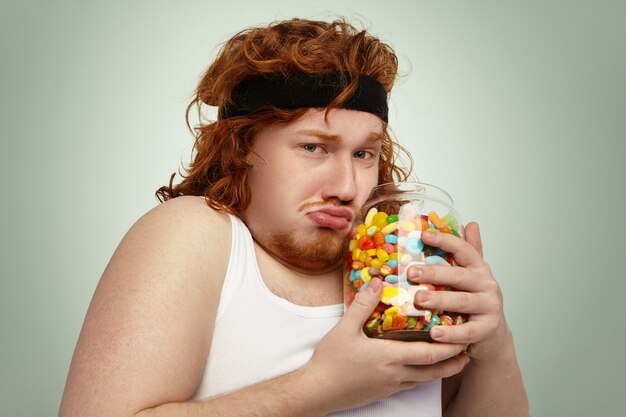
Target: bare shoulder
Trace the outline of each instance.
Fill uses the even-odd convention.
[[[152,233],[166,232],[171,233],[175,233],[177,229],[182,233],[188,233],[193,230],[197,231],[196,237],[202,236],[207,239],[215,235],[230,234],[230,221],[227,215],[209,207],[207,203],[203,197],[195,196],[182,196],[167,201],[155,207],[149,211],[138,220],[131,230],[136,229],[144,229],[146,225]],[[210,232],[208,235],[204,232]]]
[[[151,267],[180,272],[170,275],[175,279],[180,277],[182,271],[187,272],[187,277],[209,275],[221,282],[223,275],[219,272],[225,272],[229,256],[231,232],[230,220],[228,216],[209,207],[203,197],[193,196],[182,196],[167,201],[155,207],[139,218],[126,234],[120,243],[107,267],[104,278],[110,268],[120,265],[127,267],[125,260],[144,261],[144,268]]]
[[[228,223],[229,221],[227,215],[212,208],[208,205],[204,197],[200,196],[179,196],[181,197],[174,198],[156,206],[146,214],[159,213],[175,216],[182,216],[187,213],[190,216],[199,216],[199,218],[195,218],[195,220],[203,220],[209,222],[217,222]]]
[[[130,228],[120,243],[101,277],[88,310],[74,354],[61,406],[60,416],[86,415],[95,416],[116,415],[125,416],[166,402],[185,401],[193,395],[202,375],[210,347],[217,306],[230,252],[230,220],[227,215],[210,208],[203,198],[189,196],[172,199],[148,211]]]

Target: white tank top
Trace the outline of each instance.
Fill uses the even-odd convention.
[[[259,271],[251,235],[244,223],[236,217],[230,215],[232,227],[231,253],[218,307],[210,352],[201,382],[192,400],[203,400],[291,372],[305,365],[311,357],[316,345],[337,322],[343,314],[343,304],[314,307],[296,305],[272,293],[266,286]],[[441,416],[441,379],[431,383],[419,386],[412,390],[402,391],[386,399],[355,409],[330,414],[331,416],[394,417],[406,416],[423,417]]]

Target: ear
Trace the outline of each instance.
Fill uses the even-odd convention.
[[[257,164],[267,164],[267,161],[260,156],[254,149],[255,148],[251,148],[246,157],[246,163],[253,167]]]

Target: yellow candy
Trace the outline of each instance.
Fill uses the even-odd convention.
[[[402,220],[401,222],[400,220],[398,227],[403,230],[407,232],[411,232],[415,230],[415,224],[412,222],[408,220]]]
[[[349,245],[349,249],[351,252],[358,247],[358,241],[354,239],[351,239]]]
[[[400,307],[396,306],[393,306],[386,309],[384,313],[386,317],[392,317],[399,313],[400,311]],[[389,288],[391,287],[387,287],[385,288]]]
[[[401,288],[389,287],[393,289],[382,292],[380,302],[392,306],[398,306],[398,308],[411,301],[410,299],[410,295],[406,289]],[[384,287],[383,290],[386,288],[388,287]]]
[[[386,276],[391,274],[392,271],[393,273],[393,268],[390,266],[386,264],[385,264],[378,268],[383,276]]]
[[[385,304],[392,304],[391,302],[392,300],[400,295],[404,292],[406,292],[407,291],[400,288],[399,288],[388,286],[387,286],[383,288],[383,292],[382,292],[380,301]]]
[[[372,207],[368,212],[367,214],[364,222],[366,227],[370,227],[372,224],[374,215],[379,212],[378,211],[375,207]]]
[[[357,261],[358,260],[362,262],[365,262],[368,257],[367,252],[365,251],[361,251],[359,254]]]
[[[386,262],[389,258],[389,254],[384,250],[382,249],[378,249],[376,252],[376,254],[377,258],[381,260],[382,262]]]
[[[391,329],[393,321],[393,316],[385,316],[385,318],[383,321],[382,327],[383,331],[387,331]]]
[[[398,227],[398,222],[395,222],[391,223],[381,229],[381,232],[387,235],[394,232]]]
[[[393,253],[389,255],[391,256],[389,258],[396,261],[398,260],[398,253],[396,252]]]
[[[357,247],[358,248],[353,249],[352,252],[352,260],[355,261],[360,260],[360,255],[362,251],[361,249]]]
[[[375,267],[375,268],[380,270],[384,263],[384,262],[379,259],[373,259],[371,262],[371,266]]]
[[[384,212],[379,212],[374,215],[371,223],[379,228],[379,230],[387,226],[387,220],[388,214]]]
[[[365,224],[359,224],[361,225],[357,226],[357,239],[361,237],[362,236],[366,235],[366,231],[367,227],[366,228]]]
[[[368,249],[366,252],[368,256],[372,257],[377,255],[377,249]]]
[[[371,277],[368,272],[367,268],[363,268],[362,270],[361,268],[360,275],[361,279],[365,282],[369,282],[371,279]]]

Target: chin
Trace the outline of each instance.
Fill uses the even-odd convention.
[[[271,239],[271,245],[265,246],[277,256],[287,262],[297,267],[307,270],[326,270],[331,269],[340,265],[345,249],[347,242],[347,237],[344,233],[328,228],[318,228],[310,234],[305,236],[297,236],[294,230],[276,234]]]

